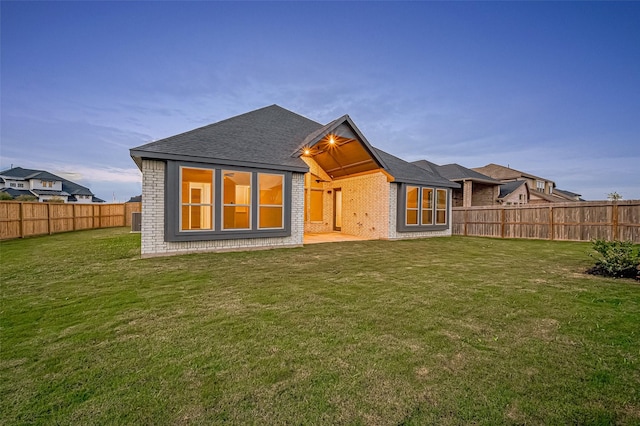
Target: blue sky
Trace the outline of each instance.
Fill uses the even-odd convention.
[[[582,194],[586,200],[604,199],[615,190],[628,200],[640,198],[640,2],[4,2],[0,3],[1,29],[1,170],[14,166],[49,170],[85,185],[106,201],[124,201],[141,192],[141,178],[128,149],[274,103],[325,124],[348,113],[373,145],[408,161],[424,159],[440,164],[457,163],[469,168],[498,163],[556,181],[557,187]]]

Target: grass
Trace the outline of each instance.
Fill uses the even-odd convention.
[[[124,229],[106,229],[3,242],[0,246],[1,270],[0,424],[442,424],[640,424],[640,287],[636,282],[584,275],[593,262],[588,243],[511,240],[456,237],[394,242],[376,241],[313,245],[296,249],[139,259],[139,236]]]

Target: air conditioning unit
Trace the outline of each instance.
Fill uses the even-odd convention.
[[[137,233],[141,232],[141,212],[132,212],[131,223],[131,232]]]

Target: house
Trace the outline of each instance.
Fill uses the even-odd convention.
[[[452,181],[460,184],[460,188],[452,190],[452,207],[464,207],[494,205],[498,201],[501,190],[501,182],[490,177],[455,163],[441,166],[426,160],[413,161],[413,164],[430,171],[438,174]]]
[[[558,190],[554,181],[536,176],[528,173],[500,165],[491,163],[482,167],[474,168],[471,170],[484,174],[503,183],[515,181],[524,181],[528,184],[529,198],[529,203],[549,203],[558,202],[581,201],[579,194]]]
[[[368,239],[397,239],[451,235],[451,190],[460,185],[373,147],[347,114],[327,124],[321,124],[276,105],[272,105],[206,126],[131,149],[130,154],[142,172],[142,257],[191,252],[238,250],[302,246],[305,233],[342,233]]]
[[[38,202],[44,202],[54,200],[59,200],[70,203],[104,203],[104,201],[94,195],[90,189],[78,184],[55,175],[46,171],[29,169],[25,169],[20,167],[16,167],[0,172],[0,192],[5,192],[15,198],[21,195],[37,197]]]

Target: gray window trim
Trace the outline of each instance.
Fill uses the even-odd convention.
[[[397,213],[396,228],[397,232],[414,232],[437,231],[449,229],[451,221],[450,201],[451,193],[451,189],[430,185],[410,183],[401,183],[398,185],[397,208]],[[422,225],[421,220],[422,210],[421,206],[422,192],[422,188],[429,188],[433,189],[435,198],[436,190],[445,190],[447,195],[447,203],[446,224],[435,224],[435,216],[437,200],[434,198],[434,206],[433,210],[434,218],[434,224],[428,225]],[[419,187],[418,214],[418,225],[406,225],[406,191],[408,186]]]
[[[224,164],[208,164],[180,161],[167,161],[165,177],[165,241],[199,241],[250,238],[287,237],[291,235],[292,181],[292,172],[288,171],[235,166],[231,166]],[[206,168],[214,170],[214,229],[203,231],[180,231],[180,167]],[[251,202],[251,229],[235,230],[222,230],[222,169],[227,170],[235,170],[239,172],[251,172],[252,185]],[[257,186],[258,173],[280,174],[284,176],[284,186],[283,203],[284,217],[283,228],[277,229],[258,229],[258,195]]]

